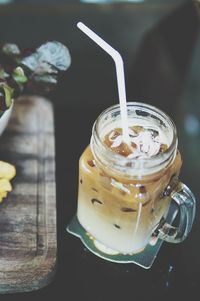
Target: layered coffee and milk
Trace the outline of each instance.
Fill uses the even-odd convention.
[[[157,108],[141,102],[126,102],[126,96],[124,66],[122,58],[118,51],[112,47],[83,23],[78,22],[77,26],[88,36],[112,57],[115,63],[119,96],[119,105],[113,106],[105,110],[95,121],[90,144],[81,156],[79,164],[79,188],[77,216],[79,221],[88,233],[89,237],[94,240],[96,247],[105,253],[115,254],[118,252],[128,254],[140,252],[149,242],[152,235],[159,232],[160,239],[176,243],[184,240],[190,231],[193,223],[195,212],[195,200],[194,196],[187,186],[177,181],[181,165],[181,159],[180,154],[177,150],[177,137],[176,128],[169,116]],[[172,195],[180,210],[180,219],[179,226],[170,228],[165,222],[165,216],[167,215],[171,199]]]
[[[154,125],[149,124],[144,121],[139,121],[141,122],[130,125],[128,130],[130,141],[129,145],[123,141],[122,129],[119,127],[115,127],[103,133],[102,139],[102,143],[109,153],[113,152],[117,165],[117,158],[124,159],[124,170],[119,172],[110,168],[104,164],[95,159],[90,146],[88,146],[80,158],[79,181],[78,210],[77,214],[80,223],[88,232],[93,237],[104,246],[122,253],[127,254],[140,252],[148,243],[154,231],[167,213],[169,205],[171,199],[170,194],[177,184],[177,181],[181,164],[181,157],[177,150],[170,162],[150,175],[146,175],[142,167],[148,160],[152,160],[163,155],[168,149],[171,142],[169,138],[162,129]],[[138,171],[134,173],[134,167]],[[137,168],[137,163],[140,168]]]

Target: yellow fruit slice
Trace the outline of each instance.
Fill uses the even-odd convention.
[[[2,161],[0,161],[0,178],[4,178],[9,180],[13,178],[16,174],[16,170],[14,166],[6,162]]]
[[[0,204],[3,200],[3,197],[4,199],[7,195],[7,192],[5,190],[4,192],[0,192]]]
[[[3,198],[7,197],[8,192],[4,191],[5,192],[0,192],[0,199],[2,197]]]
[[[0,193],[5,192],[10,192],[12,189],[12,187],[9,181],[10,180],[4,179],[0,179]]]

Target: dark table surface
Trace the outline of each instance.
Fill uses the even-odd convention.
[[[21,1],[0,7],[0,34],[2,43],[6,41],[15,42],[22,47],[36,46],[45,40],[56,39],[68,45],[72,58],[72,65],[60,81],[57,91],[48,96],[54,105],[55,118],[56,160],[58,258],[56,275],[52,283],[39,291],[1,296],[1,300],[45,300],[56,298],[68,300],[105,301],[110,300],[166,300],[178,298],[183,300],[194,299],[198,294],[200,282],[200,226],[199,215],[200,143],[200,46],[198,6],[192,1],[146,1],[140,4],[115,4],[111,5],[81,4],[77,1],[69,3],[62,1],[36,1]],[[166,111],[174,120],[177,126],[179,139],[179,148],[183,157],[183,164],[181,178],[195,193],[197,200],[197,213],[193,229],[188,239],[178,245],[164,243],[155,262],[149,271],[132,264],[116,264],[104,261],[87,251],[79,239],[73,237],[64,230],[76,211],[78,182],[78,159],[89,141],[93,123],[102,110],[118,102],[114,63],[111,59],[79,31],[75,25],[80,19],[95,30],[111,44],[120,51],[124,59],[127,84],[127,95],[129,100],[137,100],[150,103]]]

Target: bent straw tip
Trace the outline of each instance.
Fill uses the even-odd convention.
[[[78,28],[81,28],[84,24],[80,21],[78,22],[76,23],[78,24],[76,24]]]

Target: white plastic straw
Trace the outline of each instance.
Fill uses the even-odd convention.
[[[124,66],[122,58],[119,52],[112,47],[95,33],[85,25],[81,22],[77,22],[77,27],[81,30],[96,43],[110,55],[113,59],[115,63],[116,68],[117,80],[118,89],[120,106],[121,115],[122,127],[122,133],[124,142],[130,145],[130,141],[128,131],[128,118],[127,113],[126,98],[125,79],[124,70]]]

